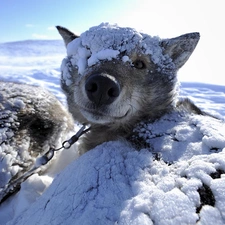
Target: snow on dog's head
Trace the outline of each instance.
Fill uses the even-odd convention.
[[[165,55],[162,50],[162,45],[161,47],[162,40],[158,37],[152,37],[147,34],[141,33],[132,28],[125,27],[120,27],[116,24],[112,25],[108,23],[102,23],[98,26],[91,27],[88,31],[83,33],[78,37],[71,41],[65,40],[65,43],[67,47],[67,55],[71,57],[71,61],[73,66],[77,66],[80,75],[84,73],[85,68],[89,67],[97,63],[101,60],[110,60],[118,58],[122,55],[124,56],[122,58],[124,62],[129,61],[132,63],[132,61],[125,53],[129,54],[133,51],[139,50],[139,53],[151,56],[151,60],[160,67],[163,68],[167,63],[170,68],[174,66],[171,59],[168,54]],[[197,40],[199,35],[195,33]]]
[[[59,32],[63,38],[67,49],[67,56],[63,61],[61,66],[62,74],[61,80],[62,88],[65,92],[70,110],[76,120],[82,123],[87,123],[105,125],[112,127],[131,127],[137,122],[147,117],[153,119],[165,113],[173,106],[176,99],[177,88],[176,72],[182,67],[194,50],[199,40],[199,33],[193,33],[187,34],[171,39],[162,39],[139,32],[134,29],[121,27],[107,23],[103,23],[98,26],[93,27],[79,36],[74,34],[65,28],[57,26]]]
[[[83,74],[86,67],[89,67],[97,63],[101,60],[110,60],[118,58],[123,54],[129,54],[135,49],[139,49],[140,53],[145,54],[151,55],[153,59],[156,64],[165,59],[162,54],[162,50],[159,46],[160,39],[157,37],[152,37],[148,35],[137,32],[135,29],[118,27],[117,25],[111,25],[107,23],[103,23],[98,26],[92,27],[87,31],[83,33],[80,37],[67,44],[67,55],[72,57],[72,64],[78,67],[79,74]],[[124,55],[123,58],[124,61],[131,61],[128,56]]]
[[[81,34],[81,36],[68,43],[66,43],[67,47],[67,55],[71,57],[70,60],[73,66],[77,66],[79,75],[84,75],[86,68],[94,65],[100,61],[105,60],[119,59],[120,57],[125,62],[129,61],[132,66],[132,59],[128,56],[131,56],[133,51],[138,51],[139,54],[150,55],[153,62],[161,67],[161,68],[166,65],[169,67],[173,67],[174,66],[171,59],[166,56],[162,54],[162,49],[160,45],[160,37],[152,37],[146,34],[141,33],[131,28],[126,28],[120,27],[116,25],[111,25],[107,23],[103,23],[98,26],[92,27],[87,31]]]

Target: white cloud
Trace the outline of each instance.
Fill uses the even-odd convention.
[[[34,27],[36,25],[32,24],[26,24],[25,27],[30,28]]]

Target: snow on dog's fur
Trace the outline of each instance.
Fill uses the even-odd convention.
[[[106,23],[91,28],[79,36],[77,36],[65,28],[56,26],[63,39],[67,48],[67,56],[62,63],[62,77],[61,81],[62,87],[67,97],[68,105],[74,119],[83,124],[91,124],[91,132],[87,134],[79,151],[84,152],[106,141],[129,137],[134,127],[137,123],[146,119],[154,120],[171,111],[176,107],[177,97],[177,72],[186,62],[194,50],[198,42],[200,37],[199,33],[191,33],[170,39],[161,39],[157,37],[153,37],[130,28],[122,28],[115,25],[110,25]],[[184,105],[181,101],[178,105],[183,105],[198,113],[202,113],[200,110],[188,101],[184,101]]]

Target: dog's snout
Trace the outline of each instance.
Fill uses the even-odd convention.
[[[114,79],[116,78],[109,76],[105,75],[93,74],[95,75],[91,75],[86,81],[85,88],[85,90],[90,101],[91,101],[98,105],[109,104],[110,104],[119,96],[120,92],[120,87],[119,83]]]

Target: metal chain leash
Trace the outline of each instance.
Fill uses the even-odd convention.
[[[41,164],[39,165],[41,166],[47,164],[53,157],[55,152],[60,150],[63,149],[69,149],[74,143],[78,141],[78,140],[82,135],[90,130],[90,127],[86,128],[88,127],[85,125],[83,125],[77,133],[70,138],[70,139],[63,142],[61,147],[57,149],[53,148],[50,148],[48,152],[47,152],[42,156],[35,161]],[[40,163],[39,161],[40,159]]]
[[[25,181],[25,180],[36,172],[43,166],[47,164],[54,156],[55,152],[64,149],[68,149],[76,142],[77,142],[80,137],[84,134],[88,132],[91,128],[86,125],[83,125],[76,134],[71,137],[70,139],[63,142],[61,147],[56,149],[51,147],[50,148],[45,154],[37,158],[35,162],[33,167],[31,169],[15,180],[12,180],[14,181],[8,183],[4,190],[1,190],[1,192],[6,193],[10,193],[14,192],[14,190],[19,188],[20,184]],[[0,195],[0,203],[4,201]]]

